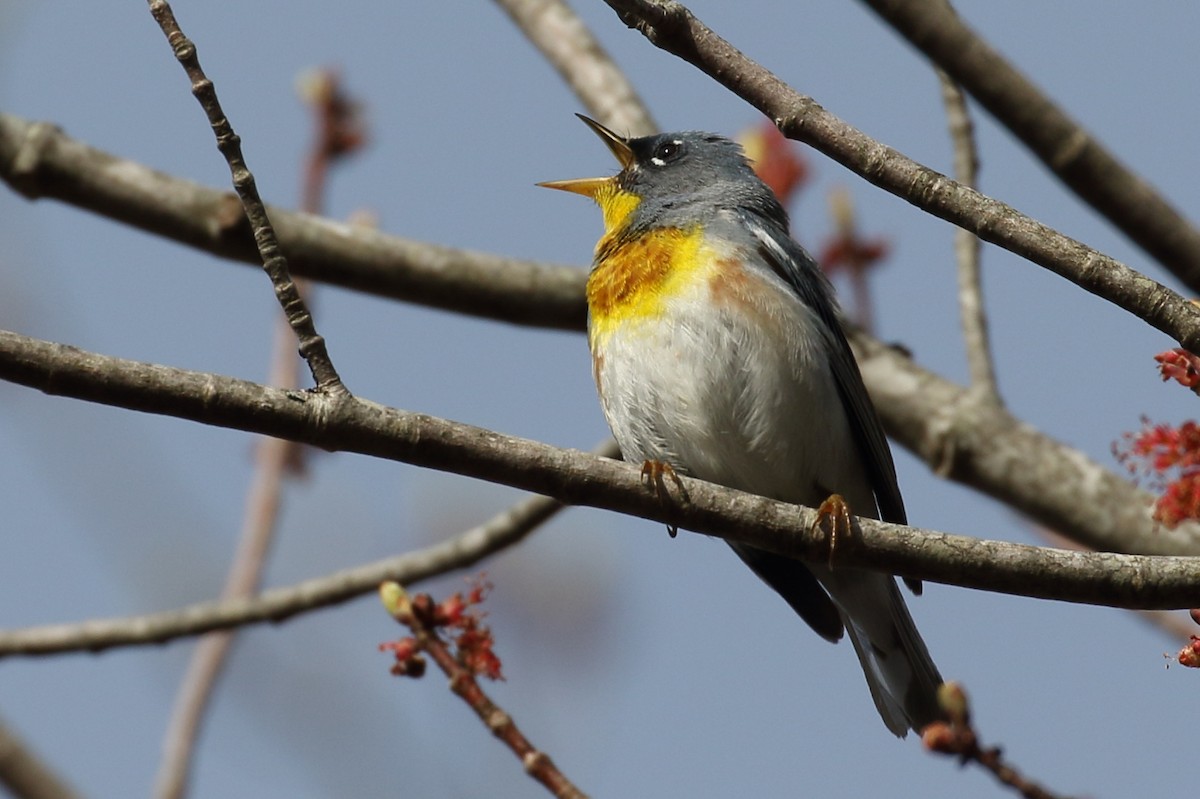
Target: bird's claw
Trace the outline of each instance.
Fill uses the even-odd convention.
[[[665,507],[670,507],[674,501],[666,482],[667,477],[672,481],[682,500],[686,502],[689,498],[685,486],[673,467],[667,462],[656,460],[645,460],[642,466],[641,477],[643,484],[654,490],[661,504]],[[668,524],[667,527],[670,537],[674,538],[678,531],[678,525]]]
[[[828,566],[834,568],[835,555],[839,539],[848,538],[853,534],[852,516],[849,505],[840,494],[831,494],[817,508],[817,518],[812,527],[812,533],[824,532],[827,536],[829,544]]]

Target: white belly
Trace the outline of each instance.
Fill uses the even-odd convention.
[[[827,359],[815,315],[783,284],[739,284],[735,293],[716,292],[708,280],[699,280],[689,291],[668,301],[664,313],[654,318],[635,318],[593,337],[596,379],[607,419],[627,461],[661,460],[692,476],[778,499],[810,505],[820,504],[831,493],[841,493],[858,513],[874,515],[874,502]]]

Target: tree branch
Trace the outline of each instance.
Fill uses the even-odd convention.
[[[655,45],[688,61],[775,121],[785,135],[810,145],[879,187],[936,216],[975,233],[979,237],[1034,262],[1140,318],[1179,342],[1185,349],[1200,353],[1200,310],[1177,293],[1108,256],[1062,234],[1007,205],[968,188],[900,154],[839,119],[734,48],[691,14],[684,6],[672,0],[605,0],[625,23],[639,30]]]
[[[983,299],[979,261],[981,245],[980,240],[969,231],[960,228],[955,231],[954,244],[957,257],[960,313],[972,389],[987,401],[1000,402]],[[976,177],[978,169],[978,155],[973,125],[965,99],[958,85],[943,71],[937,70],[954,152],[954,170],[956,179],[965,186],[976,188]]]
[[[960,387],[924,370],[896,350],[861,337],[860,358],[871,360],[863,375],[890,434],[947,478],[961,480],[1093,548],[1116,551],[1179,554],[1200,552],[1200,538],[1192,525],[1169,531],[1157,528],[1143,511],[1153,499],[1076,451],[1057,443],[999,409],[975,408],[970,413],[989,435],[975,436],[962,428],[964,392]],[[519,261],[411,242],[309,216],[273,209],[272,215],[294,266],[315,279],[376,294],[524,325],[581,330],[585,320],[584,270]],[[0,114],[0,175],[28,196],[55,196],[219,255],[255,262],[254,249],[243,219],[240,228],[221,221],[241,217],[232,196],[167,176],[91,148],[48,126]],[[1071,490],[1049,490],[1058,484]]]
[[[496,0],[497,4],[508,14],[529,40],[546,58],[591,113],[609,127],[632,136],[644,136],[657,132],[658,128],[632,85],[580,19],[563,0]]]
[[[79,795],[34,753],[7,724],[0,720],[0,785],[16,799],[74,799]]]
[[[241,201],[244,213],[251,226],[263,268],[270,279],[288,322],[297,338],[301,355],[308,364],[318,388],[336,396],[349,394],[328,355],[325,339],[317,333],[314,321],[300,292],[293,280],[253,176],[245,162],[238,137],[221,107],[213,85],[200,66],[196,47],[182,32],[167,0],[149,0],[150,11],[159,25],[191,82],[192,92],[203,108],[216,137],[218,148],[228,163],[234,187]]]
[[[583,290],[587,274],[578,268],[546,265],[402,239],[370,230],[271,206],[267,208],[293,273],[343,287],[476,316],[525,325],[561,329],[583,329],[586,312]],[[50,123],[36,123],[0,113],[0,178],[28,199],[51,197],[214,255],[260,266],[251,230],[235,195],[179,179],[99,150],[66,135]]]
[[[54,394],[294,440],[332,450],[355,452],[496,482],[554,497],[564,503],[600,507],[727,539],[798,559],[827,560],[830,552],[814,510],[735,491],[694,479],[683,479],[685,501],[664,506],[655,490],[646,490],[637,467],[351,397],[338,399],[319,393],[278,390],[238,379],[113,358],[0,330],[0,377]],[[1071,552],[976,539],[864,520],[849,541],[839,540],[836,566],[877,570],[967,587],[1042,598],[1138,609],[1200,607],[1200,559]]]
[[[977,99],[998,121],[1016,135],[1067,186],[1194,291],[1200,291],[1200,231],[1187,221],[1154,187],[1127,168],[1098,141],[962,21],[949,3],[907,0],[864,0],[878,15]]]
[[[517,503],[488,521],[449,540],[430,547],[297,583],[289,587],[270,589],[254,597],[203,602],[173,610],[137,616],[33,627],[21,630],[0,631],[0,657],[46,655],[76,651],[99,651],[114,647],[162,643],[176,638],[261,623],[283,621],[296,615],[338,604],[377,590],[381,582],[394,579],[410,585],[453,570],[468,568],[494,552],[514,545],[561,510],[564,505],[548,497],[534,496]],[[596,450],[598,456],[616,455],[616,444],[610,441]]]
[[[852,338],[861,370],[886,429],[902,445],[922,458],[935,473],[978,489],[1094,550],[1176,554],[1200,554],[1200,525],[1184,524],[1168,530],[1150,519],[1151,495],[1071,448],[1037,431],[1000,407],[973,401],[969,391],[922,368],[878,341],[856,333]]]

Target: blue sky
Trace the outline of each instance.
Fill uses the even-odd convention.
[[[893,739],[878,721],[850,648],[821,642],[718,543],[594,510],[572,510],[488,567],[496,588],[489,606],[508,680],[493,695],[580,786],[595,796],[859,795],[879,790],[930,797],[1006,795],[982,776]],[[173,8],[216,86],[268,202],[294,206],[310,125],[292,85],[305,67],[334,64],[370,110],[371,147],[334,174],[326,206],[334,218],[367,208],[389,234],[584,267],[600,229],[599,213],[582,200],[535,188],[535,181],[605,173],[611,158],[572,114],[582,107],[500,11],[489,3],[178,2]],[[0,383],[0,627],[12,627],[172,608],[217,594],[239,527],[253,441],[242,434],[61,399]],[[374,645],[398,633],[371,598],[241,636],[198,753],[193,795],[313,797],[387,791],[416,796],[537,796],[541,791],[438,679],[395,681]],[[1164,794],[1185,779],[1196,676],[1161,659],[1175,644],[1131,614],[930,586],[912,610],[943,673],[968,684],[981,732],[1052,789],[1098,796]],[[32,203],[0,190],[0,327],[119,356],[262,380],[276,307],[265,276],[49,201]],[[322,287],[316,301],[317,322],[350,389],[373,400],[567,446],[589,448],[605,434],[581,335],[524,330]],[[89,144],[209,186],[227,187],[227,172],[183,75],[144,3],[0,2],[0,111],[53,122]],[[1194,41],[1200,8],[1161,1],[1100,9],[1086,2],[961,4],[962,15],[1122,158],[1188,213],[1196,204]],[[1113,467],[1109,445],[1143,415],[1178,422],[1193,414],[1187,391],[1158,383],[1151,357],[1172,344],[1150,327],[1030,264],[987,246],[983,265],[1002,393],[1017,416]],[[693,3],[694,10],[719,33],[839,116],[926,165],[951,168],[937,81],[925,62],[857,3]],[[87,795],[145,794],[152,780],[171,702],[192,644],[0,663],[0,713]],[[284,584],[429,543],[477,523],[518,498],[516,491],[352,455],[318,455],[308,480],[291,486],[267,583]],[[951,229],[810,152],[814,180],[792,209],[798,237],[813,245],[830,229],[825,198],[836,185],[852,191],[865,232],[890,239],[894,255],[873,282],[880,336],[907,345],[921,364],[960,382],[966,375],[957,318]],[[759,120],[753,109],[625,28],[600,1],[575,4],[666,127],[735,133]],[[979,113],[982,190],[1163,281],[1163,272],[1057,184],[1009,135]],[[897,452],[901,483],[914,524],[983,537],[1034,541],[1025,522],[992,501],[934,478],[918,460]],[[443,594],[462,585],[454,575],[432,586]]]

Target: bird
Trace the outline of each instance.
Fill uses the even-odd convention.
[[[621,169],[613,176],[542,182],[537,185],[588,196],[600,207],[604,224],[586,284],[589,347],[601,408],[624,458],[658,477],[685,475],[789,503],[836,508],[899,524],[908,523],[890,449],[844,332],[833,289],[812,257],[790,236],[788,215],[773,192],[758,178],[739,144],[728,138],[699,130],[626,138],[579,113],[617,159]],[[736,554],[820,636],[834,643],[848,634],[885,727],[900,738],[942,718],[936,693],[942,681],[892,575],[795,560],[739,543],[730,543]],[[919,594],[919,582],[905,581]]]

